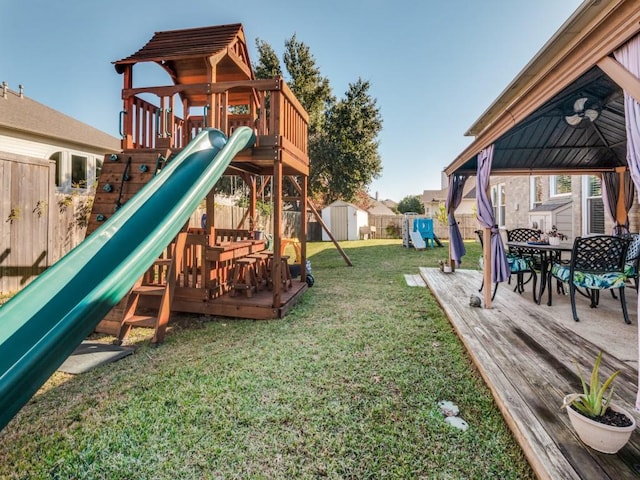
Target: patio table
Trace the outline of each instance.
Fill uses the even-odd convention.
[[[547,243],[537,242],[507,242],[506,245],[511,248],[515,248],[522,253],[533,255],[539,255],[540,259],[541,276],[539,290],[537,300],[537,304],[541,303],[542,296],[548,284],[548,298],[547,305],[552,306],[551,269],[554,261],[561,260],[563,252],[571,252],[573,248],[572,244],[562,243],[556,245],[552,245]]]

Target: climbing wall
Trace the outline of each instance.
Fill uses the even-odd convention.
[[[107,220],[123,205],[131,198],[159,171],[169,158],[170,150],[166,149],[160,150],[138,150],[115,154],[106,155],[103,164],[97,187],[86,235],[88,236]]]

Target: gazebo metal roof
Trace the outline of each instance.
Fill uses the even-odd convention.
[[[462,173],[473,175],[477,170],[477,154],[493,143],[492,175],[548,174],[565,173],[581,174],[609,171],[626,166],[626,136],[623,97],[622,80],[626,81],[625,88],[632,88],[634,81],[629,80],[612,57],[613,52],[640,31],[640,2],[629,0],[613,2],[596,2],[589,0],[584,2],[572,16],[474,124],[466,134],[475,136],[475,140],[444,170],[446,174]],[[587,105],[597,107],[599,114],[595,121],[584,120],[578,128],[568,124],[565,117],[575,114],[575,101],[580,98],[588,98]]]

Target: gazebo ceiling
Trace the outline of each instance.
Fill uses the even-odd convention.
[[[492,164],[492,174],[501,175],[529,174],[534,171],[539,174],[568,172],[577,173],[610,170],[626,165],[626,139],[623,90],[598,67],[593,67],[575,81],[497,139],[494,143],[494,154]],[[477,170],[477,155],[473,155],[456,169],[457,173],[475,174]],[[585,114],[585,110],[594,110],[599,113],[593,122],[588,118],[593,112]],[[579,122],[577,126],[571,126],[565,118]],[[584,100],[576,105],[576,100],[585,98]]]

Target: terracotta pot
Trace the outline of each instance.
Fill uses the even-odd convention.
[[[636,426],[635,418],[628,412],[615,404],[610,404],[609,407],[616,411],[624,414],[631,420],[632,425],[625,427],[617,427],[597,422],[583,415],[569,406],[566,407],[567,412],[571,423],[581,440],[590,447],[602,453],[613,454],[617,453],[628,441]]]

